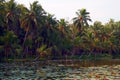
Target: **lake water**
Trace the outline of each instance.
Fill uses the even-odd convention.
[[[44,62],[45,61],[31,62],[16,62],[4,63],[0,63],[0,80],[120,80],[120,62],[119,60],[115,60],[95,61],[88,61],[66,60],[56,60],[52,61],[48,61]]]

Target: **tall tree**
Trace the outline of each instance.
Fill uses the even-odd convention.
[[[59,30],[63,33],[65,33],[67,25],[67,21],[66,23],[65,19],[60,19],[59,23],[58,21],[59,26]]]
[[[35,40],[39,34],[38,35],[38,31],[40,34],[40,30],[44,23],[44,17],[43,19],[45,12],[42,7],[42,6],[38,4],[38,1],[36,1],[31,4],[30,5],[30,9],[26,11],[25,15],[24,16],[21,20],[21,28],[22,26],[25,31],[25,34],[23,44],[23,48],[25,49],[29,47],[31,45],[33,44],[31,43],[35,43]],[[28,47],[27,44],[25,48],[25,45],[28,40],[30,43],[30,44]]]
[[[87,9],[82,8],[84,9],[78,10],[78,12],[76,12],[77,16],[78,17],[73,18],[74,24],[75,26],[76,24],[76,28],[77,26],[80,32],[85,26],[89,26],[88,21],[92,21],[90,18],[89,14],[91,14],[85,10]]]
[[[20,23],[19,16],[20,14],[18,10],[19,10],[17,7],[17,3],[13,0],[11,0],[5,3],[5,5],[6,9],[5,7],[6,16],[6,20],[7,30],[13,31],[15,34],[19,36],[20,32],[19,34],[20,30],[19,32],[20,28]]]

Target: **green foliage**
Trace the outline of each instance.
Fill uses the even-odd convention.
[[[43,45],[39,48],[37,48],[37,51],[40,52],[44,51],[46,49],[47,45]]]
[[[27,46],[29,46],[31,49],[32,47],[33,42],[32,39],[28,39],[26,40],[24,45]]]
[[[99,21],[95,21],[94,24],[89,27],[88,21],[91,21],[89,14],[90,14],[85,8],[81,9],[76,12],[77,16],[77,17],[73,18],[73,24],[68,23],[65,19],[56,20],[56,19],[53,15],[46,12],[38,2],[39,1],[35,1],[31,4],[29,9],[22,4],[18,4],[13,0],[6,1],[2,0],[1,2],[0,0],[0,58],[9,58],[14,57],[19,58],[22,56],[24,59],[27,56],[34,57],[39,55],[36,54],[42,55],[45,57],[52,56],[53,58],[57,56],[64,57],[62,56],[69,55],[73,54],[72,58],[73,57],[84,55],[81,57],[85,59],[91,58],[89,59],[110,58],[111,58],[111,56],[119,55],[120,53],[120,21],[115,22],[112,18],[108,23],[104,24],[103,24]],[[107,55],[104,53],[108,53]],[[98,54],[95,53],[100,53]]]

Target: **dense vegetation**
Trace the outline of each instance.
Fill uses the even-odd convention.
[[[24,59],[29,58],[39,59],[40,57],[48,59],[64,58],[66,56],[78,56],[85,55],[89,56],[90,55],[94,55],[96,56],[102,54],[108,55],[112,57],[113,59],[116,55],[120,55],[120,21],[115,22],[112,18],[108,23],[107,23],[103,25],[100,21],[95,21],[92,26],[88,24],[88,21],[93,21],[90,19],[89,12],[86,11],[86,9],[81,9],[76,12],[77,16],[73,19],[73,24],[71,24],[64,20],[66,19],[62,19],[58,20],[52,15],[44,10],[40,4],[36,1],[31,4],[29,9],[22,4],[18,4],[13,0],[8,1],[2,0],[0,0],[0,59],[2,60],[12,58],[18,59],[20,58]]]

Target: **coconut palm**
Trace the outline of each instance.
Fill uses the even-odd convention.
[[[26,32],[24,40],[24,43],[29,33],[30,36],[31,34],[32,39],[33,37],[34,39],[35,35],[38,35],[34,33],[37,32],[37,27],[40,27],[42,23],[42,17],[45,13],[45,12],[41,6],[41,5],[38,4],[38,1],[36,1],[31,4],[30,5],[30,10],[27,10],[26,14],[25,15],[21,21],[21,27],[23,27]]]
[[[78,10],[78,12],[76,12],[77,16],[78,17],[73,18],[74,24],[74,26],[75,24],[77,28],[78,26],[79,31],[83,30],[81,29],[85,27],[83,26],[89,26],[88,21],[92,21],[90,18],[89,14],[91,14],[85,10],[87,9],[82,8],[84,9]]]
[[[20,32],[19,34],[20,28],[20,23],[19,16],[20,14],[18,10],[19,10],[17,7],[17,3],[13,0],[11,0],[7,2],[6,1],[5,6],[6,18],[6,22],[7,30],[12,31],[17,35],[19,36]]]
[[[44,10],[40,4],[38,4],[38,1],[34,1],[31,5],[30,3],[30,12],[31,12],[35,15],[38,26],[38,27],[42,27],[44,25],[45,21],[46,12]]]
[[[25,44],[27,41],[28,40],[33,42],[31,43],[35,43],[35,40],[40,33],[41,30],[40,30],[43,25],[45,20],[44,21],[43,16],[45,19],[45,14],[44,16],[45,12],[41,6],[41,4],[40,6],[36,0],[35,3],[34,1],[31,5],[30,3],[30,10],[26,10],[26,11],[22,19],[21,20],[21,27],[25,30],[25,34],[24,38],[23,45],[22,45],[25,50]],[[26,46],[27,49],[29,46]],[[27,50],[28,52],[28,49]]]
[[[0,46],[2,46],[4,50],[4,54],[7,59],[10,55],[15,55],[15,48],[13,48],[16,43],[17,45],[18,40],[17,42],[17,36],[11,31],[6,31],[5,33],[4,31],[4,36],[0,36],[0,42],[2,42],[2,45]]]
[[[68,23],[69,22],[65,21],[65,19],[60,19],[58,22],[59,27],[58,25],[58,27],[60,32],[62,32],[63,36],[70,37],[70,35],[69,35],[71,31],[70,30],[70,26],[69,28]]]
[[[55,17],[54,16],[54,15],[48,13],[46,16],[45,20],[46,26],[47,27],[52,29],[52,27],[56,28],[57,24],[57,21]]]
[[[5,5],[4,7],[5,3],[2,1],[0,1],[0,26],[3,27],[4,25],[4,21],[5,13],[4,9],[5,11]]]

